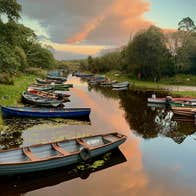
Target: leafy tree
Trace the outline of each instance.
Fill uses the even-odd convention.
[[[183,73],[188,73],[192,72],[194,73],[195,53],[196,41],[196,27],[193,20],[189,17],[186,17],[179,22],[179,32],[178,32],[180,36],[180,45],[177,50],[177,59],[176,63],[178,70],[178,72]]]
[[[164,36],[161,31],[161,30],[156,27],[152,26],[148,30],[138,33],[134,38],[128,45],[127,50],[127,56],[130,66],[132,66],[135,71],[137,75],[141,75],[141,78],[144,79],[156,81],[159,81],[162,75],[166,74],[165,69],[165,65],[170,64],[173,68],[173,64],[171,56],[165,44],[165,40]],[[170,75],[173,75],[173,70]]]
[[[0,0],[0,16],[2,15],[6,15],[8,19],[8,20],[13,21],[15,21],[19,19],[20,18],[20,14],[21,10],[22,9],[20,4],[18,4],[16,0]]]
[[[190,32],[191,31],[196,31],[196,27],[193,20],[189,17],[185,17],[187,18],[183,18],[178,24],[179,28],[178,26],[178,30],[186,31]]]
[[[20,63],[20,56],[17,56],[17,55],[13,49],[8,46],[4,45],[0,45],[0,70],[4,72],[13,72],[18,70],[21,64]]]
[[[27,58],[27,59],[29,66],[45,68],[48,68],[54,66],[56,62],[52,54],[48,49],[44,48],[42,48],[40,44],[37,43],[33,44],[35,43],[31,44],[27,53],[26,52]]]

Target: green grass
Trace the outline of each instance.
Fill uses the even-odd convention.
[[[190,75],[181,74],[177,74],[176,76],[168,78],[164,78],[160,80],[162,81],[159,81],[164,84],[171,85],[180,85],[184,86],[182,85],[191,86],[196,86],[196,76]]]
[[[166,85],[157,83],[146,81],[140,81],[132,78],[127,75],[122,74],[118,72],[109,72],[105,75],[108,77],[113,80],[116,80],[120,82],[127,81],[128,81],[133,84],[134,84],[135,87],[146,88],[160,89],[164,87]]]
[[[194,91],[173,91],[172,94],[176,96],[187,97],[196,97],[196,92]]]
[[[162,90],[172,85],[193,86],[195,86],[196,84],[196,76],[186,75],[177,75],[174,77],[170,78],[166,78],[162,79],[160,83],[156,83],[148,81],[141,81],[137,80],[132,77],[121,73],[117,71],[113,71],[106,73],[106,75],[109,79],[120,81],[118,82],[129,81],[132,85],[133,83],[134,88],[144,90],[142,91],[153,90]],[[185,96],[196,97],[196,92],[194,91],[173,91],[172,94],[178,96]]]
[[[37,76],[31,75],[23,75],[16,77],[14,80],[14,85],[8,85],[0,84],[0,105],[11,105],[13,106],[20,105],[21,93],[32,83],[33,83],[36,77]]]

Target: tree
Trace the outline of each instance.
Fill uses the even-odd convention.
[[[4,72],[13,72],[19,70],[20,66],[21,66],[20,61],[20,56],[16,56],[18,55],[16,54],[14,49],[9,47],[9,46],[4,45],[0,45],[0,70]]]
[[[179,28],[178,26],[178,30],[187,31],[188,32],[192,31],[196,31],[196,27],[193,20],[189,17],[185,17],[187,18],[183,18],[178,24]]]
[[[6,15],[9,21],[15,21],[19,19],[20,18],[20,14],[21,10],[22,9],[20,4],[18,4],[16,0],[0,0],[0,16],[2,15]]]
[[[189,17],[186,17],[179,22],[179,32],[178,32],[180,36],[180,45],[177,50],[177,60],[176,64],[178,69],[178,72],[184,73],[188,73],[192,72],[194,73],[195,52],[196,42],[196,27],[193,20]]]
[[[148,30],[141,32],[138,33],[128,45],[127,50],[127,57],[129,64],[133,69],[137,75],[140,74],[142,79],[152,80],[155,81],[159,81],[162,75],[168,74],[169,73],[165,71],[166,65],[170,64],[170,71],[172,67],[172,72],[168,75],[173,75],[174,71],[173,72],[174,66],[174,65],[172,61],[172,57],[167,48],[165,44],[165,39],[163,34],[160,29],[154,26],[151,26]]]
[[[48,68],[54,66],[56,62],[52,54],[48,49],[41,47],[42,46],[38,43],[32,43],[29,47],[28,52],[25,54],[27,55],[27,59],[29,66],[35,67]]]

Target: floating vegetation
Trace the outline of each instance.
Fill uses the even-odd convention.
[[[77,165],[77,168],[78,172],[81,171],[87,171],[85,170],[94,171],[94,170],[99,168],[102,167],[105,163],[106,165],[106,162],[110,160],[112,155],[112,154],[113,153],[109,152],[105,154],[99,159],[101,160],[96,160],[96,161],[89,163],[83,162],[82,161],[80,165]]]

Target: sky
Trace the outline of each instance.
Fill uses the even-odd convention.
[[[52,46],[54,55],[58,59],[63,59],[67,60],[74,59],[85,58],[89,55],[95,56],[100,54],[104,51],[108,51],[123,46],[129,41],[130,37],[138,31],[147,28],[151,25],[155,25],[165,29],[177,29],[178,22],[183,18],[189,16],[196,22],[196,0],[17,0],[22,6],[22,18],[20,22],[34,30],[42,43]]]

